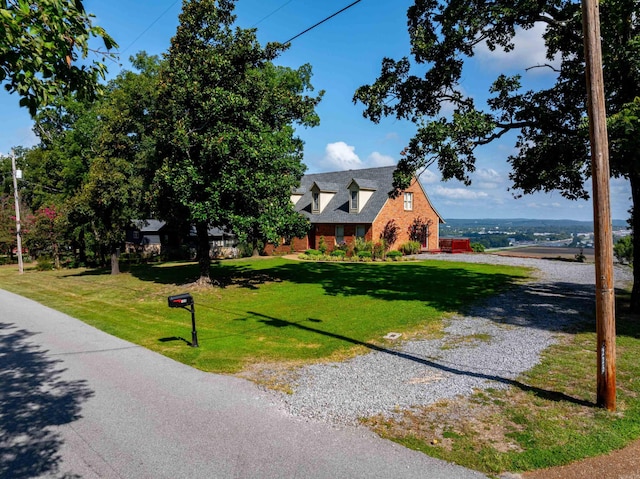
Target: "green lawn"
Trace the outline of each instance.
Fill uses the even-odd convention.
[[[114,277],[102,271],[78,270],[38,272],[30,268],[20,277],[15,266],[0,267],[0,287],[27,296],[111,333],[195,367],[208,371],[236,373],[257,362],[293,364],[342,359],[386,344],[383,337],[389,332],[403,332],[404,337],[431,337],[442,334],[441,319],[451,313],[466,309],[471,303],[520,282],[528,276],[528,270],[500,266],[433,261],[385,263],[313,263],[271,258],[220,262],[213,266],[212,275],[221,286],[200,289],[190,285],[198,276],[196,265],[189,263],[132,266],[131,271]],[[546,350],[540,364],[517,379],[519,387],[478,392],[470,397],[444,401],[432,406],[400,412],[394,419],[374,417],[362,421],[379,434],[426,453],[491,474],[553,466],[617,449],[640,437],[640,317],[628,313],[627,296],[618,293],[617,324],[618,410],[612,414],[595,406],[595,334],[591,320],[560,336],[562,341]],[[191,348],[190,313],[167,307],[167,296],[189,291],[195,299],[200,348]]]
[[[384,344],[383,336],[392,331],[411,335],[439,334],[441,317],[467,306],[474,301],[503,289],[527,276],[524,269],[439,262],[402,262],[375,264],[312,263],[272,258],[220,262],[212,266],[212,277],[220,283],[221,287],[199,288],[188,285],[199,275],[194,263],[175,263],[133,266],[129,272],[114,277],[103,271],[73,270],[42,272],[28,269],[22,276],[16,274],[15,267],[0,267],[0,287],[23,295],[78,318],[105,331],[206,371],[237,372],[250,363],[317,361],[363,352],[374,344]],[[191,348],[185,342],[191,340],[190,314],[185,310],[167,308],[167,296],[184,292],[191,293],[195,301],[199,348]]]

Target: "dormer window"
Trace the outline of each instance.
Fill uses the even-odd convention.
[[[334,197],[338,190],[338,186],[331,183],[321,183],[315,182],[311,188],[311,197],[312,195],[311,209],[313,214],[321,214]]]
[[[357,212],[358,210],[358,191],[356,190],[351,190],[350,193],[350,210]]]
[[[349,192],[349,213],[356,214],[360,213],[371,197],[376,189],[375,183],[369,180],[356,179],[352,179],[348,186]]]

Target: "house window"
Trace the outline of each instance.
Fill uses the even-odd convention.
[[[342,225],[338,225],[337,224],[335,232],[336,230],[335,238],[336,244],[340,244],[344,242],[344,226]]]
[[[353,211],[357,212],[358,210],[358,191],[356,190],[351,190],[351,200],[350,207],[351,211]]]
[[[138,231],[133,231],[133,239],[135,240],[139,240],[140,236],[140,232]]]
[[[404,195],[404,210],[407,211],[412,211],[413,209],[413,193],[409,192],[405,192]]]
[[[319,212],[320,208],[320,196],[319,192],[313,192],[312,195],[312,202],[313,200],[312,207],[312,211],[315,212]]]
[[[366,230],[365,226],[363,225],[357,225],[356,228],[356,238],[360,238],[364,239],[365,238]]]

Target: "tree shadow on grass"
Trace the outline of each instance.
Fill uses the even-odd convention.
[[[562,401],[589,407],[596,407],[596,403],[575,398],[560,392],[547,390],[525,384],[519,381],[490,374],[486,374],[452,367],[398,350],[391,349],[326,331],[313,327],[272,317],[256,312],[248,311],[248,314],[258,317],[260,322],[275,328],[292,327],[347,342],[354,345],[363,346],[373,351],[384,353],[410,361],[451,374],[460,375],[493,381],[518,388],[526,392],[530,392],[543,399],[558,402]],[[309,321],[316,323],[321,322],[320,320],[309,318]]]
[[[2,360],[0,368],[0,478],[17,479],[45,476],[70,478],[79,476],[60,474],[59,467],[61,459],[59,451],[64,439],[50,427],[68,424],[80,418],[81,404],[93,396],[93,392],[84,381],[68,381],[60,378],[64,370],[60,366],[61,360],[51,360],[44,350],[29,342],[29,338],[35,334],[8,323],[0,323],[0,356]]]
[[[298,284],[311,284],[321,286],[325,294],[331,296],[364,296],[391,301],[404,300],[420,300],[440,310],[456,310],[474,300],[482,298],[516,284],[522,277],[506,274],[481,272],[479,267],[471,265],[467,268],[453,267],[448,265],[431,266],[421,263],[361,264],[293,262],[279,261],[274,264],[260,263],[255,267],[255,263],[219,262],[211,264],[211,277],[221,288],[233,286],[257,290],[264,284],[285,281]],[[143,281],[151,281],[161,284],[185,285],[197,278],[197,265],[186,264],[166,265],[148,265],[132,268],[131,274]]]

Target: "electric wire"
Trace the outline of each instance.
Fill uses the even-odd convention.
[[[288,41],[282,42],[286,44],[289,43],[320,25],[324,23],[334,17],[350,8],[360,2],[362,0],[356,0],[356,1],[338,11],[303,31],[292,37]]]
[[[276,13],[287,5],[293,1],[294,0],[288,0],[288,1],[273,11],[262,18],[252,25],[252,28],[255,27],[262,22]]]
[[[164,11],[144,30],[125,48],[118,53],[123,54],[128,50],[146,33],[167,13],[178,3],[182,0],[176,0]]]

